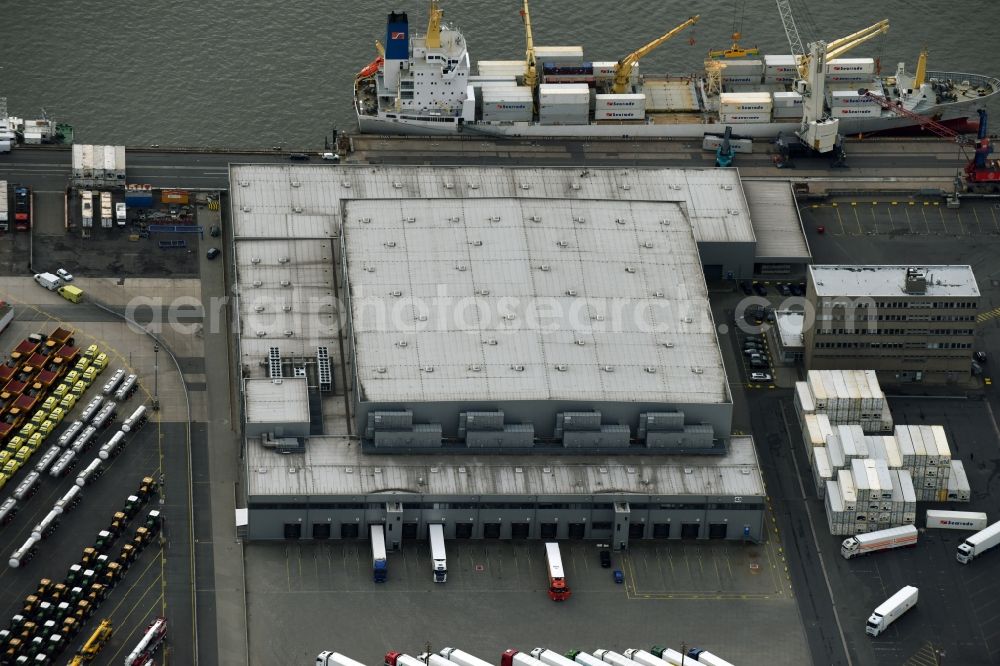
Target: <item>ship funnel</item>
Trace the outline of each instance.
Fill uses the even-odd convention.
[[[407,14],[404,12],[393,12],[388,15],[386,33],[386,51],[385,60],[408,60],[409,56],[409,35]]]

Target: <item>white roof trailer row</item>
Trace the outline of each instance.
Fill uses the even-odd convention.
[[[654,646],[650,651],[639,649],[630,649],[620,653],[605,649],[598,649],[591,654],[580,651],[572,651],[565,655],[546,648],[538,647],[528,652],[509,649],[503,652],[499,660],[499,666],[678,666],[684,664],[705,664],[709,666],[734,666],[733,664],[701,648],[691,648],[685,656],[673,649]],[[436,653],[429,653],[413,656],[395,651],[386,652],[383,666],[493,666],[491,662],[475,656],[458,648],[447,647]],[[365,666],[338,652],[328,650],[318,654],[315,666]]]

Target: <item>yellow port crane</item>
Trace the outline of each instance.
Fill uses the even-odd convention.
[[[86,642],[74,656],[72,660],[69,662],[70,666],[78,666],[93,661],[110,638],[113,632],[113,625],[109,619],[104,619]]]
[[[616,65],[614,74],[613,93],[620,94],[626,92],[629,87],[632,73],[639,60],[685,29],[696,23],[701,15],[695,15],[671,30],[621,59]]]
[[[538,80],[537,66],[534,48],[529,9],[528,0],[523,0],[523,6],[520,13],[524,23],[526,40],[525,71],[523,78],[523,85],[533,89],[537,86]]]
[[[734,8],[734,16],[733,31],[731,35],[732,41],[731,47],[727,49],[710,50],[708,54],[708,58],[715,59],[724,58],[728,59],[739,58],[743,58],[753,55],[759,55],[758,47],[744,48],[740,46],[739,42],[742,36],[741,33],[745,8],[746,0],[736,0],[738,6]]]
[[[887,32],[890,28],[888,19],[884,19],[872,25],[842,38],[826,43],[824,59],[825,62],[841,57],[858,46]],[[808,75],[811,58],[811,54],[806,54],[799,61],[799,75],[806,80],[810,80]]]
[[[440,9],[436,0],[431,0],[428,24],[425,42],[427,48],[440,48],[441,44],[440,37],[440,26],[444,11]]]

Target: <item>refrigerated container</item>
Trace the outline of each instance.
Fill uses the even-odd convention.
[[[987,514],[982,512],[968,512],[928,509],[926,513],[925,527],[929,529],[936,528],[943,529],[966,530],[983,530],[988,524]]]

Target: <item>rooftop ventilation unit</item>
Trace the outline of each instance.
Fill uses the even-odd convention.
[[[569,290],[566,290],[565,295],[570,296],[572,297],[577,295],[577,294],[576,290],[571,289],[567,289]]]
[[[443,183],[443,184],[446,189],[454,189],[454,185],[451,181],[447,181]]]
[[[522,190],[529,190],[530,188],[530,184],[526,183],[522,183],[521,182],[520,187]]]
[[[572,190],[580,190],[581,188],[580,184],[575,182],[570,185],[570,186]]]
[[[421,367],[422,372],[430,373],[434,372],[434,366],[428,365]]]
[[[518,364],[510,366],[512,370],[519,372],[523,372],[526,366]]]
[[[261,263],[261,259],[260,258],[255,256],[251,258],[251,264],[255,264],[254,265]]]
[[[720,185],[720,186],[722,190],[730,191],[733,189],[732,186],[733,185],[725,184]]]
[[[485,344],[491,346],[495,346],[498,344],[496,339],[492,338],[491,338],[484,341]]]
[[[269,348],[268,360],[269,376],[272,379],[279,379],[283,376],[280,351],[279,347],[273,346]]]
[[[457,223],[461,221],[461,220],[460,216],[453,216],[449,217],[449,222]]]
[[[906,269],[904,291],[909,294],[925,294],[927,291],[927,285],[928,281],[926,272],[922,269],[910,267]]]
[[[483,245],[483,242],[480,240],[473,240],[475,241],[471,241],[471,245],[476,246],[474,247],[479,247]]]
[[[371,223],[371,219],[370,217],[367,217],[363,218],[359,218],[359,221],[364,224],[369,224]]]
[[[555,364],[555,369],[560,372],[564,372],[568,369],[566,364],[558,364],[556,366]]]
[[[573,216],[573,221],[577,223],[583,223],[587,220],[582,216]]]
[[[647,373],[651,374],[655,374],[657,369],[653,366],[647,366],[644,369]]]
[[[388,241],[384,243],[384,246],[388,248],[392,248],[396,247],[396,242],[394,241]]]
[[[469,182],[468,185],[469,188],[474,190],[479,189],[479,184],[477,183]]]
[[[257,330],[256,332],[256,336],[260,338],[265,337],[267,333],[263,330]]]
[[[641,247],[648,249],[654,248],[654,244],[650,241],[644,241],[641,245]]]
[[[397,290],[392,290],[389,295],[393,297],[401,297],[402,293],[401,291]]]
[[[479,372],[483,369],[480,365],[476,364],[472,365],[470,365],[468,369],[472,372]]]
[[[538,215],[532,215],[530,218],[531,221],[537,223],[541,222],[541,217]]]
[[[342,187],[347,188],[351,188],[351,183],[348,181],[342,181],[341,184]]]
[[[278,260],[277,260],[279,264],[284,264],[289,262],[289,258],[285,256],[283,256],[278,258]]]
[[[291,282],[290,281],[286,279],[287,280],[281,280],[279,284],[283,287],[287,288],[291,286]]]
[[[403,184],[401,182],[397,181],[395,182],[393,182],[393,187],[396,189],[401,189],[403,188]]]
[[[546,272],[550,271],[551,269],[550,265],[544,264],[543,264],[539,266],[539,270]]]
[[[290,312],[292,310],[292,306],[288,304],[282,306],[282,311],[286,313]]]
[[[415,223],[415,217],[410,216],[412,217],[407,217],[403,218],[403,222],[413,224],[411,223]]]
[[[301,182],[297,181],[292,181],[291,183],[291,187],[296,188],[301,187]]]
[[[254,307],[254,311],[257,313],[263,313],[265,309],[263,305],[258,305]]]
[[[385,374],[387,371],[386,367],[382,366],[379,366],[375,368],[376,373],[381,374]]]
[[[463,272],[467,270],[467,266],[463,264],[460,264],[455,267],[457,271]]]
[[[286,330],[282,333],[284,333],[285,337],[292,337],[294,336],[294,332],[291,330]]]
[[[634,267],[630,266],[627,266],[626,265],[625,270],[628,273],[633,274],[637,271]]]
[[[630,185],[626,183],[621,185],[621,189],[626,191],[631,189],[631,187]]]
[[[257,288],[261,287],[263,283],[259,280],[255,280],[252,284],[253,284],[253,286]]]
[[[494,223],[502,221],[500,216],[492,216],[488,218],[490,222],[494,222]]]
[[[606,365],[602,367],[602,370],[606,372],[613,372],[615,367],[610,365]]]
[[[249,206],[243,206],[242,208],[242,212],[247,213],[251,212],[252,210],[253,209]]]
[[[241,180],[240,179],[239,184],[241,187],[247,187],[250,185],[249,181],[245,180]]]
[[[564,240],[560,240],[556,242],[556,243],[558,247],[564,248],[568,247],[568,242]]]
[[[408,342],[404,340],[395,343],[395,346],[402,348],[406,348],[408,346]]]

